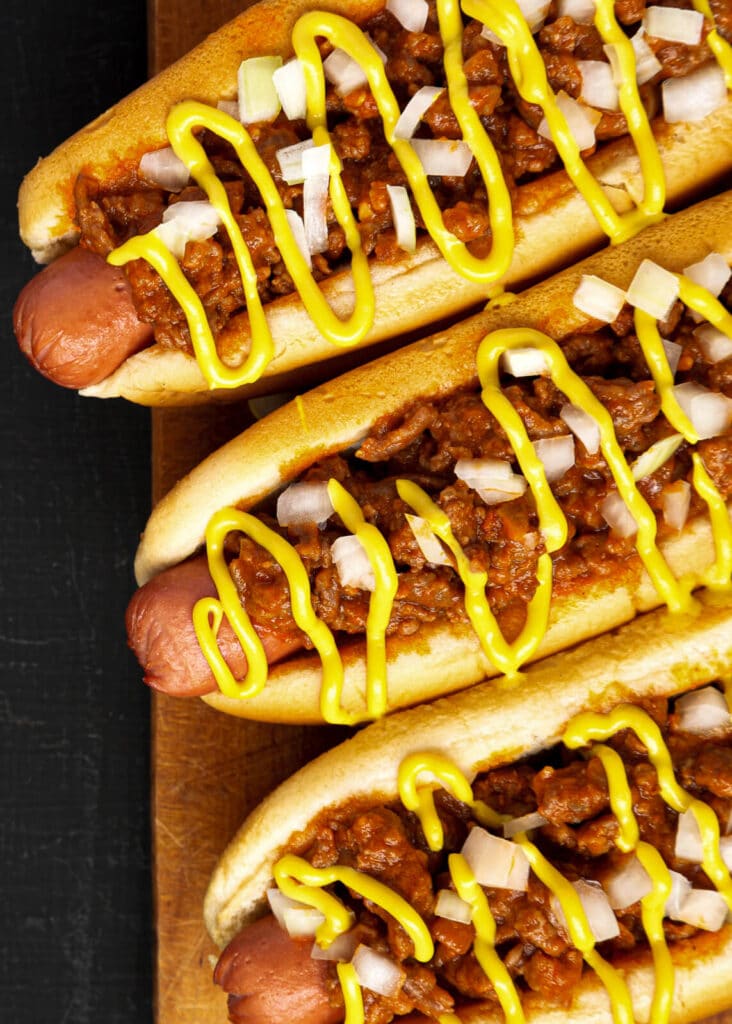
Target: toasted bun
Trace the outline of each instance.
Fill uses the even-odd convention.
[[[508,763],[557,744],[571,718],[585,709],[605,713],[621,702],[678,694],[727,674],[732,660],[732,601],[705,599],[702,613],[679,624],[662,611],[643,616],[619,630],[528,668],[518,688],[485,683],[456,695],[381,720],[312,762],[283,784],[251,814],[224,853],[212,877],[205,901],[205,922],[214,942],[223,947],[243,926],[262,913],[274,863],[285,852],[302,852],[308,840],[302,838],[310,822],[327,808],[349,803],[397,799],[397,773],[400,762],[411,753],[428,750],[446,755],[470,780],[480,771]],[[674,947],[677,970],[674,1021],[692,1020],[732,1006],[728,972],[732,946],[732,926]],[[529,1000],[526,1008],[529,1021],[581,1020],[608,1021],[608,1003],[595,979],[586,979],[568,1010],[549,1010]],[[646,1020],[652,991],[652,971],[648,963],[638,957],[625,965],[638,1021]],[[465,1020],[489,1022],[493,1018],[480,1011]]]
[[[187,98],[212,104],[236,93],[236,70],[244,57],[275,53],[287,57],[291,52],[290,33],[299,16],[315,6],[311,0],[265,0],[241,14],[170,68],[120,102],[41,161],[24,180],[19,195],[20,233],[39,261],[46,262],[75,244],[78,235],[73,198],[73,183],[81,170],[111,184],[125,171],[137,166],[142,153],[166,146],[165,117],[172,104]],[[501,283],[510,288],[543,276],[602,245],[605,238],[588,206],[563,171],[518,189],[516,227],[516,246],[512,264]],[[465,312],[485,298],[486,288],[465,279],[449,268],[431,241],[424,239],[413,256],[389,265],[372,265],[377,302],[374,324],[359,348]],[[678,206],[732,169],[732,101],[728,103],[700,123],[667,125],[659,121],[655,129],[666,176],[668,203]],[[83,390],[84,395],[100,397],[123,396],[142,404],[161,405],[234,398],[257,390],[250,387],[211,393],[193,357],[155,345],[129,358],[103,382]],[[275,343],[275,355],[265,374],[278,388],[292,379],[298,368],[334,357],[334,347],[319,334],[297,296],[288,296],[267,305],[267,312]],[[587,164],[620,212],[639,199],[640,164],[629,137],[607,144]],[[337,315],[345,317],[353,306],[353,288],[349,272],[333,275],[322,287]],[[380,0],[317,4],[362,23],[384,7]]]

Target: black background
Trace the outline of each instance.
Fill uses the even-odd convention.
[[[17,292],[34,271],[34,263],[18,239],[15,203],[19,181],[35,160],[146,78],[145,0],[95,3],[5,0],[0,9],[0,107],[3,129],[0,145],[2,270],[0,277],[1,350],[2,532],[1,590],[0,777],[0,887],[0,1018],[19,1024],[147,1021],[151,1019],[152,954],[149,825],[149,698],[125,641],[123,611],[133,587],[131,557],[149,509],[149,412],[117,401],[84,400],[43,380],[23,360],[12,337],[11,310]]]

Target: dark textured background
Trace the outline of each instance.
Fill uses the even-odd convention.
[[[125,642],[122,615],[133,584],[130,558],[149,507],[149,412],[117,402],[85,401],[46,382],[26,365],[12,338],[11,309],[16,294],[35,268],[17,236],[15,198],[21,177],[38,158],[146,77],[144,0],[96,3],[6,0],[0,11],[0,72],[4,133],[0,148],[2,273],[0,277],[1,353],[2,525],[0,659],[0,813],[2,940],[0,963],[0,1018],[19,1024],[75,1024],[149,1021],[151,1017],[152,938],[149,863],[149,699]]]

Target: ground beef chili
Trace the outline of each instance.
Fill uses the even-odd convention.
[[[376,106],[366,86],[340,98],[330,86],[326,98],[333,143],[343,163],[343,182],[358,218],[364,249],[383,261],[399,257],[385,185],[407,183],[385,139]],[[471,101],[496,149],[510,190],[560,167],[554,145],[536,133],[543,112],[519,98],[509,73],[505,49],[482,37],[479,22],[466,21],[463,48]],[[83,245],[104,256],[132,236],[148,231],[159,224],[166,206],[179,201],[204,199],[204,193],[193,185],[177,193],[168,193],[131,173],[111,190],[84,176],[78,180],[75,198]],[[222,230],[206,242],[189,242],[181,266],[202,300],[222,359],[236,364],[244,355],[239,334],[246,301],[228,235]],[[227,143],[204,131],[200,139],[222,181],[256,268],[261,298],[266,302],[293,291],[293,283],[282,260],[256,188]],[[443,50],[434,5],[430,2],[430,16],[423,32],[407,32],[386,10],[362,26],[387,55],[387,72],[401,107],[422,85],[444,85]],[[577,24],[567,16],[557,17],[555,2],[536,38],[553,88],[578,98],[582,82],[577,60],[606,60],[602,40],[594,26]],[[433,178],[431,182],[448,227],[479,256],[488,253],[491,242],[485,188],[475,162],[464,178]],[[125,266],[140,319],[153,325],[156,344],[193,352],[185,316],[159,276],[141,259]],[[281,114],[273,123],[251,126],[253,140],[274,178],[286,207],[302,212],[302,186],[288,186],[281,177],[275,151],[309,136],[305,121],[289,122]],[[655,116],[659,108],[659,87],[665,78],[686,74],[713,57],[705,42],[695,47],[648,38],[663,68],[640,91],[649,115]],[[313,258],[313,275],[320,281],[344,266],[345,235],[330,212],[328,249]],[[460,138],[460,130],[445,94],[429,109],[418,132],[425,137]],[[617,0],[616,15],[631,35],[636,31],[646,7],[644,0]],[[605,112],[595,132],[599,144],[627,132],[623,113]],[[721,1],[714,12],[720,17],[720,31],[729,33],[729,14]],[[655,0],[657,5],[691,7],[687,0]],[[415,209],[418,229],[424,228]]]
[[[425,966],[414,962],[408,936],[389,915],[339,886],[338,894],[355,911],[360,940],[399,961],[408,975],[403,988],[393,1000],[363,989],[367,1024],[386,1024],[392,1017],[417,1010],[431,1017],[477,1000],[497,1004],[495,992],[472,951],[475,927],[434,916],[436,892],[451,887],[446,856],[460,849],[473,823],[470,808],[443,791],[436,791],[436,804],[444,829],[444,849],[438,853],[429,852],[417,817],[399,804],[341,807],[325,811],[304,834],[294,838],[293,849],[316,867],[349,865],[384,882],[411,903],[427,923],[436,946],[433,959]],[[605,771],[600,761],[560,746],[521,762],[480,773],[472,785],[475,798],[514,818],[537,810],[549,822],[531,833],[531,839],[566,878],[604,882],[628,857],[616,850],[617,822],[610,809]],[[581,954],[573,948],[552,904],[551,892],[531,873],[528,892],[484,888],[497,927],[496,946],[520,992],[533,991],[552,1004],[566,1004],[584,969]],[[645,702],[644,708],[660,726],[672,758],[675,776],[693,795],[712,805],[725,834],[732,810],[732,728],[696,736],[679,730],[677,717],[666,699]],[[625,763],[641,839],[656,846],[668,867],[686,875],[696,888],[712,887],[700,866],[675,858],[674,850],[678,816],[661,798],[656,772],[635,735],[624,730],[608,741]],[[597,946],[601,954],[609,959],[647,949],[638,902],[616,913],[621,934]],[[671,943],[696,933],[692,926],[665,918],[666,940]],[[333,972],[332,1000],[341,1003],[340,988]],[[236,1000],[230,1001],[231,1021],[236,1021]]]
[[[395,481],[400,477],[416,481],[449,516],[454,534],[474,568],[488,571],[488,600],[507,639],[514,639],[524,623],[526,605],[535,591],[537,558],[543,550],[532,493],[491,507],[453,473],[457,459],[491,457],[509,460],[518,468],[506,435],[481,400],[477,386],[435,401],[422,400],[377,423],[358,450],[323,458],[304,473],[300,480],[338,479],[357,500],[367,520],[376,525],[388,541],[400,580],[387,634],[406,636],[434,620],[466,621],[463,584],[452,567],[427,564],[403,513],[410,510],[397,495]],[[673,430],[660,411],[660,403],[627,311],[623,311],[615,324],[598,332],[571,335],[561,344],[570,364],[609,410],[628,463]],[[599,506],[615,484],[601,452],[591,455],[575,441],[576,464],[551,486],[568,521],[568,542],[554,557],[554,594],[559,595],[629,571],[635,552],[635,537],[623,538],[609,531]],[[321,528],[314,524],[284,530],[277,526],[271,506],[259,511],[262,519],[286,536],[297,550],[309,574],[315,612],[339,636],[364,633],[370,592],[342,585],[330,553],[332,542],[346,531],[335,515]],[[309,644],[292,619],[288,586],[282,569],[272,556],[244,535],[230,534],[227,543],[228,564],[242,601],[254,623]],[[505,392],[525,422],[531,441],[569,432],[558,414],[566,399],[548,377],[506,380]],[[706,363],[692,329],[697,325],[678,306],[661,330],[683,347],[675,381],[692,380],[732,396],[732,358],[717,364]],[[639,482],[639,489],[659,519],[659,539],[669,538],[675,532],[665,524],[661,512],[665,486],[691,477],[691,452],[685,442],[659,469]],[[724,498],[732,498],[732,432],[699,443],[696,448]],[[692,489],[691,516],[707,514],[706,507]],[[723,299],[732,300],[732,284]]]

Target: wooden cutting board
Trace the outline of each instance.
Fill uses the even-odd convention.
[[[342,739],[342,731],[326,728],[272,726],[235,720],[211,710],[200,701],[184,701],[153,694],[152,807],[154,895],[157,940],[155,1005],[157,1024],[223,1024],[227,1020],[225,995],[210,980],[216,952],[202,924],[202,903],[208,880],[218,857],[248,812],[277,784],[326,747]],[[210,452],[241,431],[250,421],[248,406],[244,403],[211,409],[153,411],[153,496],[156,501],[184,474]],[[151,75],[169,64],[250,3],[240,0],[149,0],[149,68]],[[732,1024],[732,1013],[716,1017],[714,1024]]]

